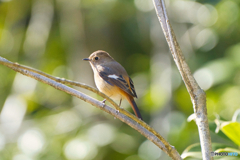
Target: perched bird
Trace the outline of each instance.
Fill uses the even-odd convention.
[[[94,77],[95,83],[98,89],[105,94],[111,98],[115,100],[120,100],[120,102],[119,107],[121,104],[121,102],[123,98],[127,99],[131,106],[134,111],[135,115],[139,118],[142,119],[142,117],[136,104],[134,100],[134,97],[138,98],[135,91],[133,82],[122,65],[115,61],[107,52],[101,50],[93,52],[88,58],[86,58],[82,60],[89,61],[91,66],[94,73]]]

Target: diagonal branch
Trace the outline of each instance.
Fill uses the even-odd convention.
[[[190,95],[193,106],[196,119],[196,123],[198,127],[201,146],[202,152],[202,156],[204,160],[212,160],[212,158],[210,154],[212,150],[211,145],[211,139],[209,129],[207,116],[206,101],[206,97],[205,93],[200,87],[196,81],[191,73],[190,69],[187,64],[185,60],[172,28],[169,20],[167,15],[166,8],[164,2],[164,0],[153,0],[155,7],[156,12],[161,25],[168,44],[172,54],[174,60],[180,73],[188,91]]]
[[[156,145],[171,157],[172,159],[181,160],[181,158],[179,154],[176,149],[167,142],[160,134],[147,124],[139,119],[137,117],[116,105],[116,103],[114,102],[108,97],[94,88],[87,85],[81,83],[54,77],[43,72],[39,71],[35,69],[20,65],[16,63],[11,62],[4,58],[3,59],[0,55],[0,64],[4,65],[24,75],[35,79],[39,81],[49,85],[55,88],[56,89],[63,91],[84,101],[91,104],[96,107],[112,115],[127,124],[131,127],[136,130]],[[112,108],[109,106],[102,103],[102,102],[95,99],[87,95],[68,86],[67,86],[63,84],[68,84],[73,85],[87,89],[96,93],[110,101],[111,104],[116,107],[116,109]]]

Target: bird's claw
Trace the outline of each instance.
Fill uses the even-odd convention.
[[[107,99],[105,99],[101,102],[105,104],[106,100]]]
[[[101,107],[105,107],[105,105],[106,99],[105,98],[102,102],[103,106]]]

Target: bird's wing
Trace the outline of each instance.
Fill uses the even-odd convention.
[[[134,84],[131,78],[129,77],[130,88],[135,98],[136,97],[137,99],[137,95],[134,87]]]
[[[102,79],[103,79],[109,84],[113,86],[115,85],[116,86],[123,90],[125,92],[134,97],[137,97],[134,87],[133,81],[132,81],[130,77],[126,76],[124,77],[121,75],[117,75],[112,72],[110,72],[100,71],[99,74]]]

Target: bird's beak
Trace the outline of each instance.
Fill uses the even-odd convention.
[[[89,58],[85,58],[82,60],[86,61],[90,61],[90,59]]]

